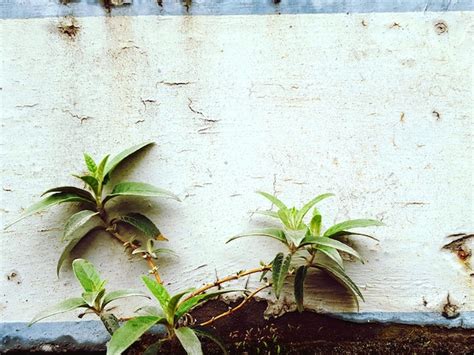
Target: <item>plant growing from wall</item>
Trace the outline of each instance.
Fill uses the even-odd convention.
[[[166,325],[168,336],[154,345],[161,344],[165,341],[171,339],[174,335],[178,337],[187,353],[192,355],[203,354],[199,341],[192,328],[173,328],[172,319],[183,317],[192,307],[188,308],[176,314],[171,310],[179,310],[189,303],[194,304],[195,300],[207,300],[208,295],[204,292],[221,285],[248,275],[261,273],[260,281],[264,280],[267,272],[271,272],[271,280],[264,282],[262,286],[251,292],[247,290],[243,300],[237,306],[198,325],[202,327],[208,326],[217,320],[230,315],[242,308],[246,303],[263,290],[272,287],[274,294],[278,298],[288,277],[294,275],[294,295],[298,310],[303,312],[304,282],[309,268],[314,268],[324,271],[345,287],[353,294],[358,306],[358,296],[363,300],[362,294],[357,286],[345,272],[341,253],[346,253],[362,261],[361,256],[351,247],[337,239],[348,236],[364,236],[375,239],[369,235],[350,231],[355,228],[375,226],[382,226],[380,221],[368,219],[350,220],[333,225],[322,232],[322,217],[318,209],[314,206],[319,202],[334,195],[329,193],[320,195],[305,204],[301,209],[289,208],[280,200],[276,197],[264,192],[258,193],[271,201],[273,205],[278,206],[278,211],[263,211],[262,214],[278,219],[281,224],[281,228],[268,228],[240,234],[231,238],[228,242],[244,237],[253,236],[263,236],[277,240],[286,246],[288,252],[286,256],[281,252],[276,255],[272,262],[219,279],[192,292],[180,302],[179,300],[188,292],[180,293],[172,298],[168,294],[164,287],[147,278],[143,279],[147,286],[159,301],[165,312],[156,310],[149,316],[132,318],[113,335],[108,347],[108,355],[118,355],[142,336],[153,324],[161,323]],[[305,221],[306,216],[313,207],[312,216],[309,221]],[[184,339],[180,338],[181,331],[185,332]],[[174,298],[178,300],[174,302],[168,301]],[[170,309],[169,303],[173,305]]]
[[[352,236],[365,236],[376,240],[376,238],[366,234],[351,232],[352,229],[357,228],[384,225],[380,221],[369,219],[358,219],[345,221],[334,225],[322,232],[322,217],[315,205],[319,202],[334,195],[329,192],[318,196],[306,203],[301,209],[289,208],[277,197],[265,192],[257,192],[269,200],[279,211],[263,211],[258,213],[280,220],[281,228],[266,228],[240,234],[231,238],[228,242],[244,237],[262,236],[277,240],[286,246],[288,253],[286,257],[282,251],[276,255],[272,263],[272,272],[273,290],[278,299],[286,278],[296,270],[294,281],[294,295],[298,310],[303,312],[304,282],[309,268],[314,268],[324,271],[351,292],[358,306],[358,297],[364,300],[362,294],[357,286],[345,272],[341,252],[348,254],[363,262],[362,258],[353,248],[339,240],[341,237]],[[307,222],[304,221],[305,217],[314,206],[311,219]]]
[[[111,175],[124,160],[140,150],[152,144],[152,142],[146,142],[129,148],[110,159],[108,154],[97,164],[89,154],[83,154],[88,173],[73,176],[84,182],[84,189],[73,186],[62,186],[49,189],[43,193],[46,197],[26,209],[18,219],[7,227],[31,215],[48,209],[56,205],[67,203],[80,203],[80,211],[70,216],[65,225],[62,240],[66,244],[57,264],[57,270],[58,276],[61,267],[71,252],[81,240],[94,230],[100,229],[105,231],[131,249],[145,258],[150,268],[150,272],[154,274],[157,281],[162,282],[155,261],[159,253],[171,252],[167,249],[155,247],[155,241],[167,240],[153,222],[142,214],[135,212],[122,215],[109,219],[106,207],[110,201],[124,197],[166,197],[180,201],[177,196],[168,191],[143,182],[119,182],[107,193],[105,193],[106,188],[111,179]],[[119,233],[119,224],[126,224],[133,227],[140,233],[140,238],[134,235],[127,238]]]
[[[107,293],[105,287],[106,281],[101,279],[99,274],[91,263],[83,259],[75,259],[72,264],[73,272],[83,289],[81,297],[69,298],[37,314],[30,323],[31,325],[45,318],[82,308],[86,309],[83,315],[90,313],[97,315],[102,321],[107,330],[112,334],[120,327],[117,319],[107,308],[109,304],[119,299],[136,296],[147,297],[143,292],[134,290],[127,289],[114,291]]]
[[[155,343],[151,346],[149,352],[154,351],[158,351],[163,343],[176,337],[188,354],[202,354],[202,347],[197,335],[209,338],[218,344],[221,349],[225,352],[225,347],[218,339],[210,333],[198,327],[188,326],[185,317],[191,310],[206,301],[225,293],[235,292],[240,290],[221,290],[210,293],[202,293],[195,295],[190,295],[193,289],[189,289],[171,296],[163,285],[144,275],[142,279],[146,286],[158,301],[159,305],[142,307],[138,311],[145,314],[131,319],[115,332],[107,347],[107,354],[120,354],[128,348],[144,334],[148,330],[158,323],[166,327],[166,336]],[[181,301],[186,294],[190,294],[184,301]]]
[[[324,271],[350,291],[358,304],[358,298],[364,299],[358,287],[345,272],[343,255],[347,254],[361,261],[363,257],[342,240],[350,236],[364,236],[375,239],[369,235],[351,231],[357,228],[383,225],[379,221],[368,219],[350,220],[333,225],[323,231],[322,223],[323,219],[316,204],[334,195],[328,193],[320,195],[311,200],[300,209],[287,207],[278,197],[264,192],[258,192],[277,207],[277,211],[258,212],[279,221],[281,227],[260,229],[234,236],[228,242],[244,237],[261,236],[279,240],[285,247],[287,252],[280,252],[270,261],[252,269],[240,271],[207,284],[197,289],[189,289],[172,296],[162,284],[158,269],[154,261],[160,252],[171,252],[167,249],[155,247],[155,240],[166,240],[152,221],[143,215],[135,212],[110,218],[105,207],[108,201],[123,196],[136,196],[140,197],[161,196],[178,199],[172,193],[145,183],[129,182],[119,182],[104,196],[104,188],[109,182],[112,171],[126,158],[151,143],[144,143],[127,149],[109,161],[108,155],[97,165],[89,155],[84,155],[89,174],[75,176],[85,183],[85,189],[69,186],[53,188],[43,193],[49,196],[25,210],[20,219],[58,204],[68,202],[80,202],[83,209],[70,217],[66,223],[62,239],[68,243],[59,259],[57,269],[58,273],[63,262],[80,240],[94,229],[102,229],[132,249],[132,253],[142,255],[148,262],[155,280],[145,276],[141,279],[158,302],[157,306],[145,306],[136,311],[141,314],[130,318],[121,326],[108,304],[120,298],[145,295],[138,291],[126,290],[105,293],[105,283],[91,264],[79,258],[73,262],[73,270],[84,290],[80,298],[72,298],[42,312],[33,319],[32,323],[56,314],[84,307],[86,312],[97,315],[112,336],[107,346],[107,355],[117,355],[123,353],[154,325],[164,326],[166,335],[146,349],[146,354],[155,354],[166,341],[177,339],[188,354],[195,355],[203,354],[199,337],[207,337],[217,342],[225,353],[225,348],[205,327],[224,317],[230,316],[243,307],[261,291],[271,287],[278,299],[289,277],[293,278],[294,297],[299,311],[304,309],[304,283],[309,269],[318,269]],[[231,292],[243,292],[243,300],[236,306],[201,323],[188,322],[188,315],[194,308],[212,298]],[[220,289],[223,284],[259,273],[261,285],[253,290]],[[131,226],[141,233],[141,238],[134,236],[126,238],[118,230],[121,223]],[[312,208],[311,218],[306,217]],[[272,273],[268,280],[266,274]]]

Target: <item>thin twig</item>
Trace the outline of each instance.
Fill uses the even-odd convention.
[[[143,253],[148,264],[150,268],[150,273],[152,273],[158,283],[162,284],[162,281],[158,271],[158,267],[157,266],[153,260],[153,258],[145,253]],[[128,246],[134,250],[138,248],[138,246],[129,241],[118,233],[112,229],[108,229],[106,230],[110,233],[117,239],[125,245]]]
[[[266,271],[271,269],[271,266],[265,265],[261,267],[239,272],[235,274],[216,280],[215,282],[209,283],[203,286],[190,294],[181,301],[180,304],[186,301],[195,296],[203,293],[209,289],[220,285],[226,282],[239,279],[242,277],[255,273]]]
[[[235,312],[241,308],[247,303],[258,293],[267,288],[271,286],[271,284],[267,284],[259,288],[246,297],[244,299],[240,304],[233,308],[232,308],[225,312],[220,314],[217,316],[213,317],[209,320],[205,322],[198,324],[201,326],[206,326],[223,317],[230,315]]]

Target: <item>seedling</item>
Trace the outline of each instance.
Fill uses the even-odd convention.
[[[61,267],[71,252],[82,239],[95,229],[101,229],[106,231],[125,245],[143,256],[147,261],[158,282],[161,282],[157,267],[154,261],[159,253],[169,252],[169,249],[158,248],[154,246],[155,241],[162,241],[167,240],[153,222],[145,216],[136,212],[118,216],[112,219],[108,218],[106,207],[110,200],[125,197],[145,198],[150,197],[166,197],[180,201],[177,196],[168,191],[143,182],[119,182],[104,196],[106,186],[110,181],[112,173],[124,160],[138,151],[152,144],[152,142],[146,142],[127,149],[110,159],[106,156],[97,164],[89,154],[83,154],[88,173],[84,175],[73,175],[85,184],[84,189],[72,186],[63,186],[50,189],[43,193],[46,197],[26,209],[18,219],[7,227],[31,215],[48,209],[53,206],[65,203],[80,203],[81,210],[70,217],[65,224],[62,240],[66,245],[58,260],[57,267],[57,274],[59,274]],[[128,238],[119,234],[118,228],[121,223],[131,225],[141,234],[141,238],[134,236]]]
[[[115,332],[107,346],[107,355],[119,355],[128,348],[135,342],[147,331],[156,324],[165,325],[167,336],[150,346],[155,352],[159,350],[163,343],[176,337],[183,347],[187,354],[194,355],[198,355],[203,354],[198,335],[207,337],[217,343],[225,353],[225,348],[218,339],[202,329],[195,327],[186,325],[185,315],[195,307],[210,299],[225,293],[240,291],[238,290],[222,290],[205,294],[192,295],[181,301],[185,295],[191,293],[194,289],[189,289],[172,296],[168,292],[164,286],[154,280],[144,276],[142,279],[146,286],[158,301],[160,305],[155,307],[151,306],[143,307],[138,310],[145,315],[133,318],[127,322]]]
[[[257,192],[270,201],[279,211],[263,211],[258,213],[280,220],[282,228],[266,228],[240,234],[231,238],[228,242],[244,237],[255,236],[261,236],[275,239],[284,244],[289,252],[286,256],[282,253],[278,253],[272,261],[272,271],[273,289],[276,297],[279,297],[286,278],[296,270],[294,285],[294,294],[299,312],[303,310],[303,293],[304,282],[309,268],[316,268],[325,272],[351,292],[358,306],[358,297],[364,300],[363,296],[358,287],[345,272],[341,252],[349,254],[363,262],[362,257],[350,246],[337,239],[344,236],[364,236],[377,240],[370,235],[349,231],[355,228],[384,225],[380,221],[369,219],[359,219],[342,222],[332,226],[322,233],[322,217],[315,205],[321,201],[334,195],[330,193],[319,195],[304,205],[301,209],[289,208],[277,197],[265,192]],[[314,206],[313,212],[309,222],[305,222],[305,217]],[[298,253],[299,258],[304,260],[303,266],[293,257]],[[324,254],[325,258],[321,258]]]
[[[37,314],[30,323],[31,325],[41,320],[54,315],[75,310],[79,308],[85,308],[84,314],[90,313],[95,314],[100,318],[111,335],[119,326],[117,318],[113,315],[107,307],[113,301],[124,298],[136,296],[147,297],[143,292],[134,290],[127,289],[114,291],[107,293],[105,287],[106,281],[101,279],[99,274],[91,263],[83,259],[76,259],[72,264],[74,274],[84,290],[80,297],[66,299],[64,301]]]

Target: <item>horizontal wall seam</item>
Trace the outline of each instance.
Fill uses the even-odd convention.
[[[190,1],[187,7],[184,2],[176,1],[136,0],[127,5],[112,7],[109,12],[101,5],[101,1],[93,0],[74,2],[64,5],[56,0],[0,0],[0,19],[20,19],[71,16],[80,17],[110,16],[145,16],[149,15],[168,16],[199,15],[215,16],[228,15],[257,15],[290,14],[341,13],[368,13],[391,12],[434,12],[457,11],[474,11],[474,3],[470,0],[444,0],[440,1],[416,0],[383,1],[365,0],[353,0],[343,1],[337,0],[315,1],[271,1],[267,0],[247,1],[224,0],[218,1],[207,0],[201,1]]]

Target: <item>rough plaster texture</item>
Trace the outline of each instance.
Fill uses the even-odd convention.
[[[356,240],[366,264],[349,263],[348,272],[365,293],[366,302],[361,304],[362,312],[441,312],[448,294],[461,311],[474,311],[473,272],[451,252],[441,249],[450,233],[473,232],[472,111],[472,12],[426,13],[192,17],[102,17],[77,19],[78,33],[73,39],[57,30],[63,19],[2,20],[2,51],[1,218],[4,226],[48,188],[76,181],[68,174],[81,171],[83,150],[97,157],[149,139],[158,143],[115,177],[150,182],[178,193],[183,203],[151,199],[143,205],[131,200],[127,205],[151,216],[171,241],[166,245],[179,253],[179,259],[165,259],[160,263],[163,276],[172,291],[199,284],[238,270],[258,265],[259,260],[269,260],[281,246],[270,240],[256,239],[224,244],[230,235],[269,223],[251,212],[271,206],[253,192],[258,189],[277,193],[283,199],[298,206],[318,193],[333,191],[338,198],[320,204],[328,224],[348,218],[377,217],[388,226],[372,231],[381,242]],[[40,309],[80,291],[67,266],[57,280],[54,269],[62,246],[59,239],[64,218],[74,211],[74,206],[63,207],[29,218],[4,231],[1,240],[1,288],[0,317],[2,321],[28,321]],[[109,281],[109,288],[142,287],[138,276],[146,272],[145,262],[123,254],[121,245],[103,234],[82,242],[80,255],[90,258]],[[308,280],[307,305],[310,309],[340,312],[356,310],[349,297],[334,283],[318,276]],[[448,30],[439,35],[434,24],[443,20]],[[134,309],[138,301],[127,301],[122,310],[126,313]],[[70,313],[55,320],[74,320]],[[173,82],[189,83],[177,86],[166,85]]]

